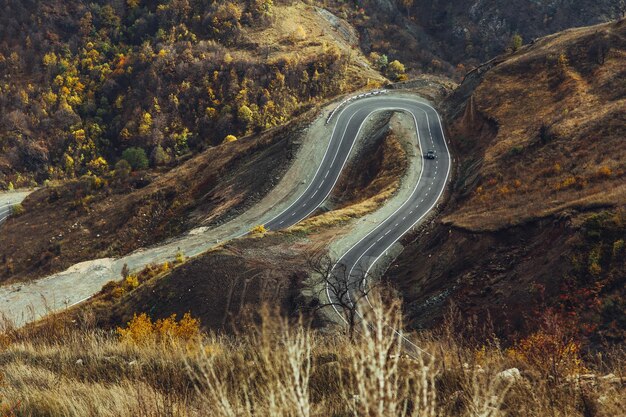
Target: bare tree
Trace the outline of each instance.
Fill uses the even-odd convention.
[[[332,307],[346,322],[348,329],[348,336],[352,341],[359,319],[359,313],[362,309],[363,303],[367,302],[367,297],[378,284],[366,284],[366,274],[362,272],[349,274],[344,264],[337,264],[326,252],[318,252],[308,258],[309,267],[316,274],[310,281],[309,286],[314,292],[319,303],[315,306],[317,310],[327,307]]]

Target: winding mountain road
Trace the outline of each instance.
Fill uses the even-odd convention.
[[[390,247],[409,231],[433,209],[442,195],[448,181],[451,167],[451,159],[440,118],[435,109],[429,104],[416,98],[392,96],[377,96],[357,100],[345,107],[338,115],[327,151],[313,178],[304,193],[284,211],[267,223],[266,227],[271,230],[283,229],[295,224],[309,216],[322,205],[333,189],[339,177],[363,126],[369,116],[377,112],[392,110],[406,112],[413,117],[417,134],[415,145],[422,154],[432,149],[435,153],[435,159],[424,159],[421,173],[413,191],[407,200],[393,213],[343,254],[334,267],[335,276],[347,276],[350,282],[362,281],[379,259],[387,252]],[[332,295],[327,289],[327,296],[331,301]]]
[[[363,276],[390,247],[433,209],[444,190],[449,176],[451,162],[439,116],[431,105],[415,96],[393,92],[384,94],[380,92],[344,102],[326,123],[330,135],[325,152],[311,180],[298,188],[303,190],[297,199],[289,198],[290,203],[274,200],[263,203],[261,207],[288,204],[285,210],[261,212],[252,210],[227,224],[214,230],[195,230],[180,238],[156,247],[143,249],[118,259],[104,258],[77,264],[64,271],[30,282],[0,286],[0,309],[18,325],[34,320],[48,312],[80,303],[99,291],[103,284],[117,277],[125,264],[137,270],[148,264],[163,262],[170,259],[182,249],[189,256],[197,256],[216,244],[245,235],[253,225],[263,224],[270,230],[286,229],[313,214],[326,200],[337,182],[364,125],[371,115],[384,111],[401,111],[413,118],[417,134],[415,144],[417,152],[422,154],[431,149],[437,154],[435,160],[424,159],[414,189],[406,201],[399,200],[396,211],[380,222],[341,257],[336,267],[349,272],[351,281],[363,280]],[[7,219],[13,205],[23,200],[29,192],[0,193],[0,223]],[[301,166],[294,171],[298,175],[307,174]],[[0,246],[2,243],[2,231],[0,226]],[[316,137],[321,137],[318,129]]]

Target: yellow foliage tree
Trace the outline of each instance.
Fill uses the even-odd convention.
[[[387,68],[388,75],[394,80],[399,81],[405,78],[405,71],[406,71],[405,67],[402,63],[397,60],[393,60],[395,61],[390,62]]]
[[[262,236],[266,234],[268,231],[264,225],[258,225],[251,229],[251,233],[254,235],[258,235]]]
[[[152,123],[153,123],[151,114],[147,112],[144,112],[141,122],[139,126],[139,134],[144,135],[148,135],[150,132],[152,127]]]
[[[44,66],[49,67],[56,65],[58,61],[56,54],[54,52],[50,52],[50,53],[45,54],[43,58],[43,62]]]

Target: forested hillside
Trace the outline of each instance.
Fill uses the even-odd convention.
[[[350,21],[358,27],[361,37],[361,46],[365,53],[385,54],[391,59],[398,59],[406,64],[413,72],[430,72],[441,73],[460,78],[472,67],[503,52],[508,48],[517,48],[520,42],[528,43],[539,37],[574,27],[585,26],[608,21],[623,16],[626,11],[626,3],[622,0],[457,0],[360,0],[354,2],[355,7],[347,7],[345,2],[335,2],[337,8],[343,8]]]
[[[281,0],[243,0],[227,1],[193,0],[152,1],[128,0],[108,1],[2,0],[0,24],[0,189],[29,185],[51,179],[70,178],[90,173],[99,175],[111,170],[126,149],[132,148],[127,158],[134,168],[165,165],[183,155],[285,122],[312,103],[368,83],[367,75],[379,78],[361,59],[358,74],[349,70],[356,59],[347,42],[342,43],[315,8],[297,2]]]

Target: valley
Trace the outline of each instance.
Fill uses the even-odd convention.
[[[287,0],[144,0],[77,2],[4,0],[0,33],[0,415],[290,416],[614,416],[624,408],[624,371],[626,247],[626,19],[622,0],[424,2],[419,0],[297,1]]]

